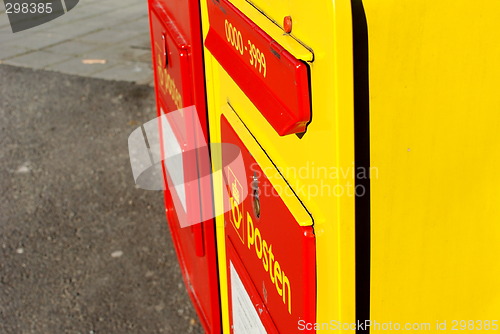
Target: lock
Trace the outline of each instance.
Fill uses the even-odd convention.
[[[260,218],[261,210],[260,197],[260,193],[258,177],[256,172],[255,171],[252,177],[252,199],[253,211],[256,218]]]

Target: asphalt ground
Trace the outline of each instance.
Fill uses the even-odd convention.
[[[162,196],[160,192],[137,189],[134,184],[129,161],[127,143],[128,135],[139,125],[155,117],[153,88],[130,83],[80,77],[57,73],[0,65],[0,334],[37,333],[123,334],[128,333],[202,333],[186,293],[165,219]]]

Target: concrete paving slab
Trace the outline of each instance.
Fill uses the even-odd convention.
[[[61,54],[55,54],[43,51],[37,51],[29,53],[23,55],[7,59],[2,61],[3,64],[25,67],[36,69],[42,69],[46,68],[50,65],[58,63],[69,60],[71,57],[67,55]]]
[[[66,22],[62,24],[52,25],[43,28],[39,31],[43,32],[47,32],[59,35],[65,37],[65,41],[69,41],[77,38],[97,31],[102,30],[102,27],[96,27],[95,24],[88,22],[78,22],[78,25],[74,22]]]
[[[13,57],[20,56],[27,53],[31,52],[31,50],[27,49],[26,48],[13,45],[9,45],[8,47],[4,47],[0,48],[0,63],[5,59],[7,59]]]
[[[51,47],[46,48],[43,50],[53,53],[68,55],[72,56],[77,57],[85,53],[92,51],[101,47],[99,44],[84,41],[76,40],[69,40]]]
[[[94,73],[92,77],[104,79],[119,80],[124,80],[129,77],[132,76],[136,78],[136,82],[144,84],[149,82],[153,79],[149,68],[139,63],[138,63],[128,65],[120,64],[105,70]]]
[[[13,41],[17,41],[18,39],[18,37],[10,31],[10,27],[9,26],[7,31],[7,29],[2,29],[0,26],[0,40],[2,44],[7,43]]]
[[[65,73],[78,75],[90,77],[94,77],[93,74],[100,72],[104,70],[109,68],[109,65],[96,63],[97,64],[84,64],[81,58],[75,58],[73,57],[65,61],[51,65],[46,69],[50,70]]]
[[[115,28],[108,28],[110,29],[105,29],[80,37],[81,40],[108,45],[112,44],[116,45],[121,42],[125,43],[131,39],[132,35],[138,36],[136,32],[132,30]]]
[[[105,58],[116,63],[129,63],[138,61],[139,62],[149,62],[151,57],[149,49],[149,45],[146,49],[143,45],[134,44],[133,41],[127,43],[123,43],[120,47],[112,46],[105,48],[100,48],[84,53],[82,57],[89,58]]]
[[[146,1],[128,0],[81,0],[77,6],[64,15],[54,20],[28,30],[12,34],[6,15],[0,15],[0,44],[2,48],[0,55],[0,62],[27,67],[42,68],[85,76],[92,76],[96,71],[80,64],[83,54],[98,58],[106,57],[107,65],[97,70],[107,72],[103,77],[135,82],[144,82],[146,77],[151,78],[147,84],[152,85],[153,81],[151,62],[149,28]],[[123,71],[118,75],[112,68],[117,66]],[[48,56],[47,51],[51,55],[48,62],[40,58]],[[54,63],[52,54],[61,54]],[[23,50],[34,51],[24,55]],[[141,75],[136,74],[137,69],[141,69]],[[2,6],[0,13],[5,12]],[[67,59],[66,55],[75,59]],[[96,44],[96,48],[91,47]]]
[[[26,31],[19,35],[16,34],[18,38],[10,41],[5,44],[12,45],[20,47],[24,47],[33,50],[41,50],[47,47],[60,43],[67,39],[63,36],[59,35],[55,33],[45,32],[30,32]],[[4,48],[4,43],[2,43],[2,47]]]

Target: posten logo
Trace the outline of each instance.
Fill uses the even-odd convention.
[[[282,300],[289,313],[292,314],[292,294],[291,283],[277,257],[273,252],[273,246],[271,242],[267,240],[260,230],[255,224],[249,212],[244,210],[243,202],[240,203],[240,195],[243,189],[240,183],[230,168],[228,168],[229,199],[231,207],[229,215],[229,220],[237,233],[241,241],[262,263],[263,268],[268,274],[269,280]]]
[[[231,168],[228,167],[228,181],[230,189],[229,193],[230,195],[229,200],[231,208],[229,218],[230,216],[230,221],[235,229],[242,243],[244,243],[244,227],[242,223],[243,221],[243,202],[241,197],[243,193],[243,189],[241,184],[235,175]]]

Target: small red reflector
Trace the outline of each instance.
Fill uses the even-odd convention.
[[[285,18],[284,16],[283,28],[286,34],[287,33],[291,33],[292,29],[292,20],[291,16],[286,16]]]

